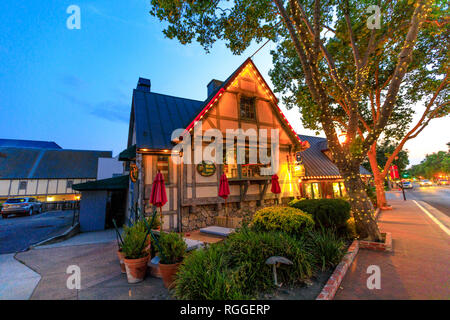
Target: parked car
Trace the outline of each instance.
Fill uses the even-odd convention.
[[[438,180],[437,183],[439,185],[448,185],[449,184],[448,180]]]
[[[36,213],[42,213],[42,204],[34,198],[24,197],[22,198],[12,198],[7,200],[3,205],[1,211],[2,216],[5,220],[10,214],[32,215]]]
[[[426,180],[421,180],[419,183],[420,186],[425,186],[423,187],[428,186],[432,186],[433,184],[430,180],[424,179]]]
[[[405,182],[401,182],[402,188],[405,189],[413,189],[413,186],[412,182],[408,181],[403,181]]]

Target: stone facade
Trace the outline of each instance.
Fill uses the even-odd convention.
[[[227,203],[227,205],[205,205],[197,206],[189,212],[189,208],[187,207],[182,209],[182,228],[183,232],[187,232],[214,225],[221,225],[222,220],[217,218],[228,216],[230,220],[242,222],[245,221],[250,221],[256,211],[262,208],[276,204],[274,199],[266,199],[261,206],[257,206],[257,201],[247,201],[239,203]]]

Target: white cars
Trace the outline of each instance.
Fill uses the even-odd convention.
[[[9,199],[3,204],[1,212],[3,219],[5,219],[11,214],[32,215],[36,213],[42,213],[42,203],[38,201],[34,198],[24,197],[22,198],[13,198]]]
[[[431,186],[433,186],[433,183],[429,180],[426,179],[424,180],[419,181],[419,185],[422,187]]]
[[[413,185],[412,182],[408,181],[403,181],[402,183],[401,181],[401,186],[402,184],[403,189],[413,189]]]

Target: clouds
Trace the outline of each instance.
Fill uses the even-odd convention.
[[[119,90],[114,90],[111,95],[115,99],[110,99],[95,103],[89,102],[88,94],[83,92],[81,89],[88,87],[87,83],[83,80],[73,75],[65,75],[61,77],[61,82],[65,88],[70,89],[70,93],[65,90],[57,92],[70,104],[79,107],[91,115],[113,122],[124,123],[128,123],[131,109],[130,104],[127,99],[128,97]],[[75,95],[72,91],[77,92]]]

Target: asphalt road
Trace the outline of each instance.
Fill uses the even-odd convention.
[[[413,189],[405,189],[405,195],[408,200],[420,200],[425,202],[450,217],[450,186],[439,186],[421,187],[415,184]],[[395,198],[402,198],[401,192],[395,192]]]
[[[12,216],[5,219],[0,218],[0,254],[19,252],[28,249],[30,245],[32,245],[57,235],[61,233],[69,227],[72,223],[73,211],[53,211],[31,216]]]

